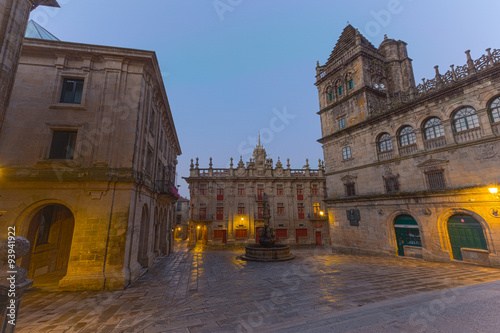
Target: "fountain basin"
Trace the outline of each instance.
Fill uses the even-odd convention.
[[[295,258],[295,256],[290,254],[290,247],[286,245],[277,243],[272,246],[274,247],[266,248],[263,247],[259,244],[249,244],[245,246],[245,254],[240,257],[245,260],[260,261],[268,262],[275,261],[283,261],[290,260]]]

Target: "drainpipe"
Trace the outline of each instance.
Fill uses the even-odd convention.
[[[103,284],[103,289],[101,290],[105,291],[106,281],[107,280],[105,272],[107,259],[109,242],[110,240],[110,233],[112,220],[114,204],[115,195],[117,182],[119,181],[119,176],[118,178],[117,173],[115,170],[115,175],[116,179],[114,183],[113,189],[112,200],[110,209],[110,213],[108,225],[107,236],[105,250],[103,266],[103,275],[104,279]],[[110,175],[110,182],[112,181],[113,177],[114,176]]]

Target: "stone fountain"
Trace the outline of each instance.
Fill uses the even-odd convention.
[[[270,217],[270,209],[267,196],[265,193],[262,198],[264,202],[263,213],[264,226],[260,231],[259,244],[249,244],[245,246],[245,255],[240,256],[243,260],[248,260],[269,262],[272,261],[282,261],[294,259],[296,257],[290,254],[290,247],[286,245],[277,243],[275,241],[275,229],[270,227],[269,223]]]

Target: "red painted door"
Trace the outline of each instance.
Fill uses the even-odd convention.
[[[316,231],[316,245],[322,245],[322,242],[321,231]]]
[[[285,239],[288,238],[287,233],[287,229],[276,229],[276,242],[279,242],[280,237],[281,238]]]
[[[224,189],[220,188],[218,189],[217,190],[217,200],[220,201],[224,199]]]
[[[225,244],[227,243],[227,230],[223,230],[222,237],[222,243]]]
[[[299,237],[307,237],[307,229],[296,229],[296,242],[299,243]]]
[[[259,243],[260,235],[260,233],[263,228],[264,227],[256,227],[255,231],[256,230],[255,236],[256,234],[256,243]]]
[[[216,210],[216,219],[219,220],[223,220],[224,212],[224,208],[222,207],[217,207]]]

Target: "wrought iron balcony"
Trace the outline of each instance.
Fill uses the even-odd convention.
[[[307,215],[307,219],[313,221],[323,221],[328,220],[328,219],[327,215],[323,215],[316,213],[310,214],[312,213],[308,213]]]
[[[193,214],[190,219],[190,221],[195,222],[199,221],[203,221],[210,222],[215,220],[214,218],[214,214]]]
[[[156,182],[156,191],[161,194],[163,195],[167,195],[169,197],[173,200],[177,200],[180,196],[178,193],[176,186],[169,180],[159,180],[157,181]]]

